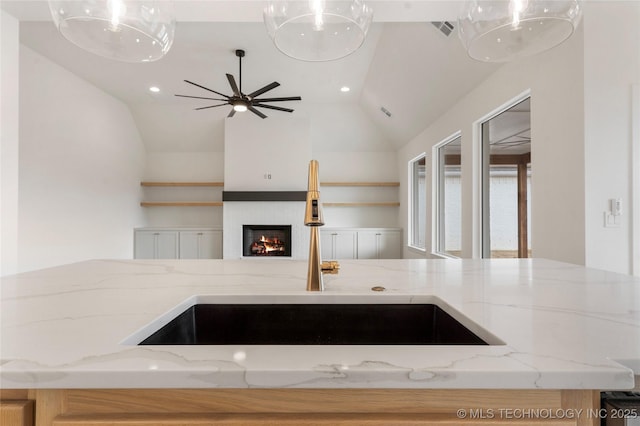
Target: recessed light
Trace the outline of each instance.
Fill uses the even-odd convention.
[[[160,92],[160,88],[156,86],[152,86],[148,89],[152,92],[156,93]]]
[[[350,88],[346,86],[342,86],[344,87],[341,87],[340,91],[343,92],[349,92],[350,90]]]

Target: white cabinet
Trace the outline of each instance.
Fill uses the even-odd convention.
[[[180,231],[179,236],[179,258],[184,259],[222,259],[222,231],[208,231],[200,230],[198,231]]]
[[[173,259],[178,258],[179,248],[178,244],[179,238],[177,231],[162,230],[150,230],[146,231],[135,231],[134,242],[134,258],[139,259]]]
[[[379,229],[377,230],[368,230],[358,231],[358,236],[357,251],[359,259],[394,259],[401,258],[401,232],[398,230],[389,230]]]
[[[350,230],[331,230],[329,231],[320,233],[321,245],[321,253],[322,259],[328,260],[337,259],[357,259],[357,232]]]
[[[378,239],[375,231],[359,231],[358,234],[358,238],[357,251],[359,259],[375,259],[379,258],[377,249],[378,243]]]
[[[322,259],[326,260],[337,259],[397,259],[402,257],[402,243],[401,230],[396,228],[329,228],[320,231]]]
[[[134,233],[134,258],[139,259],[222,259],[222,230],[210,229],[136,229]]]

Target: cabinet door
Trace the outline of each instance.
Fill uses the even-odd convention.
[[[357,259],[378,259],[378,249],[379,231],[358,231],[357,236]]]
[[[380,231],[378,238],[378,249],[377,253],[378,259],[397,259],[401,258],[402,245],[401,240],[401,231],[390,230],[388,231]]]
[[[336,233],[333,236],[335,251],[335,259],[353,259],[357,258],[356,243],[357,245],[357,233],[354,231],[341,231]]]
[[[354,231],[342,230],[332,230],[328,231],[320,231],[322,260],[349,259],[356,259],[356,237],[357,233]]]
[[[357,241],[358,253],[358,259],[394,259],[401,258],[401,233],[396,230],[372,230],[370,231],[358,231]]]
[[[222,231],[180,231],[180,259],[222,259]]]
[[[134,239],[134,258],[139,259],[174,259],[178,258],[178,233],[175,231],[136,231]]]

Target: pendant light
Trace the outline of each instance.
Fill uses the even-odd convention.
[[[491,0],[472,0],[465,3],[464,10],[458,20],[459,36],[470,57],[480,61],[491,62],[504,62],[521,57],[534,55],[558,45],[571,36],[577,27],[581,17],[582,9],[580,0]]]
[[[264,11],[263,17],[267,30],[275,45],[281,52],[293,58],[308,61],[328,61],[342,58],[356,51],[364,41],[372,19],[373,11],[361,0],[342,1],[320,0],[297,1],[270,1]]]
[[[126,62],[150,62],[162,58],[169,50],[174,39],[175,23],[173,16],[171,1],[165,0],[49,0],[49,6],[55,25],[65,38],[85,50],[104,57]]]

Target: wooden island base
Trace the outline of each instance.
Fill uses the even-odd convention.
[[[35,390],[0,390],[0,425],[5,426],[153,426],[222,425],[457,425],[471,426],[506,425],[531,426],[599,426],[599,392],[588,390],[524,390],[348,389],[85,389],[57,390],[39,389]]]

